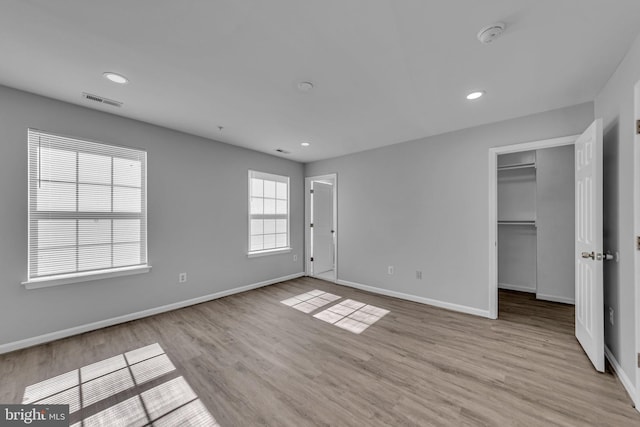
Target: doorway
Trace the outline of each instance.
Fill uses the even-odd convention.
[[[489,318],[497,319],[498,313],[498,155],[556,147],[573,144],[575,148],[575,244],[573,255],[575,270],[575,335],[597,371],[604,372],[604,317],[602,308],[603,298],[603,287],[602,262],[605,258],[603,251],[602,214],[602,120],[597,118],[582,135],[557,138],[493,148],[489,149],[489,225],[489,284]]]
[[[306,232],[306,260],[305,267],[307,275],[335,283],[337,278],[337,174],[326,175],[306,178],[305,185],[305,192],[306,216],[305,220]]]

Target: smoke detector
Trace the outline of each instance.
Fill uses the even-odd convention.
[[[505,29],[505,23],[496,23],[491,25],[490,25],[483,28],[478,32],[477,37],[480,42],[484,44],[489,44],[501,36]]]

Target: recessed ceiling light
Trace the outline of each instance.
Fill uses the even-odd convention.
[[[310,146],[310,143],[306,142],[303,142],[302,141],[301,146],[306,147]]]
[[[113,82],[120,84],[124,84],[128,83],[128,79],[122,75],[112,72],[106,72],[102,74],[104,77]]]
[[[479,98],[483,96],[486,93],[483,91],[475,91],[470,93],[465,97],[469,100],[474,100]]]
[[[313,89],[314,86],[312,82],[307,81],[303,81],[298,83],[298,89],[303,92],[307,92]]]

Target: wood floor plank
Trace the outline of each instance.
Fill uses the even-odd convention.
[[[344,287],[313,278],[305,277],[0,356],[0,403],[21,403],[26,387],[85,366],[157,342],[177,369],[139,388],[146,390],[182,376],[220,426],[430,426],[583,426],[593,425],[640,426],[640,416],[610,368],[605,374],[596,373],[573,335],[573,306],[537,300],[529,294],[501,290],[499,320],[490,320]],[[386,315],[358,335],[313,317],[313,315],[348,298],[388,310]],[[315,289],[338,295],[342,298],[307,314],[279,302]],[[115,405],[117,398],[136,396],[136,391],[129,390],[82,411],[78,415]]]

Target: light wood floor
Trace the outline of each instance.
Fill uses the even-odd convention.
[[[640,414],[634,409],[621,384],[611,372],[597,374],[573,336],[573,306],[538,301],[527,295],[501,290],[499,319],[494,321],[373,294],[310,278],[301,278],[206,303],[0,356],[0,403],[20,403],[27,386],[95,362],[157,342],[221,427],[265,425],[276,426],[367,426],[398,425],[489,426],[584,426],[589,425],[640,426]],[[389,314],[358,335],[319,320],[279,302],[315,288],[389,310]]]

